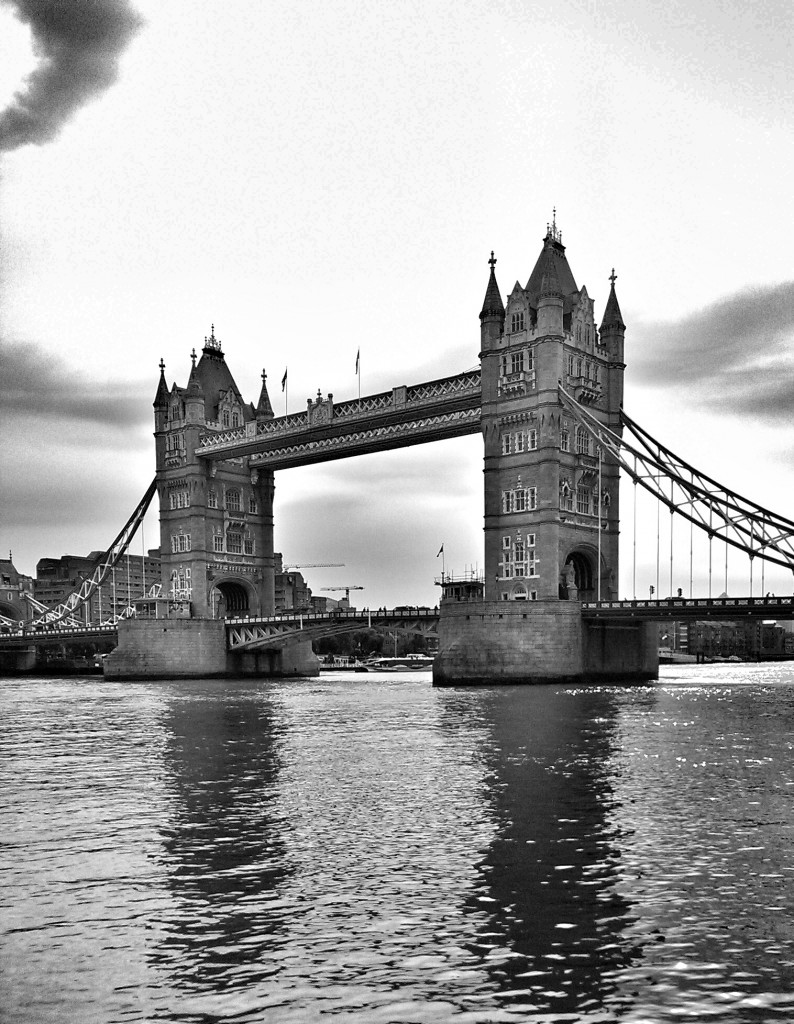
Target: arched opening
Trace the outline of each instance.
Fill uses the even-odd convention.
[[[526,585],[522,583],[519,583],[514,586],[512,593],[512,599],[516,601],[528,601],[528,593]]]
[[[566,595],[569,599],[572,595],[570,591],[571,583],[576,589],[578,599],[582,601],[591,601],[596,599],[595,590],[593,568],[589,558],[582,551],[575,551],[568,556],[565,563],[564,579],[566,580]]]
[[[211,596],[214,617],[219,618],[247,614],[250,610],[249,594],[247,588],[242,583],[231,581],[226,581],[218,584],[214,589]]]

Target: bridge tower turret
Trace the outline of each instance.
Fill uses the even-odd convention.
[[[584,286],[577,287],[554,215],[526,286],[516,283],[503,306],[496,282],[493,259],[481,320],[481,423],[484,440],[485,592],[446,586],[439,623],[439,652],[432,667],[435,685],[650,679],[658,674],[656,629],[641,622],[623,625],[619,632],[583,617],[582,602],[615,598],[618,576],[619,473],[616,463],[602,460],[588,432],[578,424],[560,397],[560,386],[593,416],[619,433],[623,385],[625,328],[614,287],[614,271],[600,335],[595,326],[593,302]]]
[[[618,423],[622,393],[623,324],[612,285],[601,338],[596,330],[592,302],[585,287],[577,287],[554,215],[526,287],[517,282],[508,298],[500,337],[490,337],[482,352],[483,428],[485,447],[485,600],[490,601],[549,601],[593,599],[611,596],[617,583],[618,559],[617,536],[617,469],[602,462],[585,432],[577,429],[559,403],[559,382],[601,419],[613,426]],[[488,296],[495,283],[492,267]],[[497,307],[493,296],[488,306]]]
[[[244,401],[229,370],[213,327],[197,363],[195,349],[191,356],[191,369],[187,386],[167,388],[163,365],[154,405],[158,489],[160,506],[162,584],[164,595],[189,605],[195,618],[213,618],[235,613],[270,614],[274,609],[273,503],[273,473],[249,467],[247,458],[216,462],[200,456],[202,436],[227,432],[245,436],[256,431],[257,420],[273,416],[264,381],[257,408]]]

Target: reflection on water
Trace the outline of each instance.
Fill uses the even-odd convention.
[[[161,942],[151,953],[151,964],[167,971],[174,985],[222,991],[241,982],[259,981],[270,972],[266,958],[282,928],[279,892],[288,872],[284,839],[290,823],[280,818],[276,805],[280,735],[269,700],[260,693],[237,692],[227,701],[218,683],[214,692],[178,694],[168,700],[161,724],[168,738],[163,753],[163,771],[170,812],[159,828],[163,848],[158,858],[173,896],[160,924]]]
[[[2,1019],[12,1022],[113,1021],[408,1021],[757,1022],[794,1018],[794,939],[791,913],[794,674],[786,667],[707,666],[675,670],[651,687],[431,689],[428,675],[322,677],[318,680],[112,684],[97,680],[4,681],[0,693],[0,763],[2,767]]]

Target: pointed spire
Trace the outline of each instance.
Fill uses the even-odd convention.
[[[160,377],[156,394],[153,404],[154,408],[164,407],[168,405],[169,393],[164,374],[165,364],[161,357],[159,365],[160,371]]]
[[[264,367],[261,374],[262,380],[262,386],[260,395],[256,410],[256,416],[260,419],[272,419],[274,415],[273,409],[270,401],[266,383],[267,375]]]
[[[602,333],[605,329],[614,328],[625,330],[625,326],[617,299],[615,288],[615,281],[617,277],[613,268],[609,279],[611,283],[610,293],[607,302],[600,330]]]
[[[498,286],[495,276],[495,265],[497,261],[492,250],[491,257],[488,262],[490,266],[490,276],[480,317],[481,321],[488,317],[499,317],[504,319],[505,311]]]
[[[197,370],[197,366],[196,361],[197,357],[195,347],[191,353],[191,369],[187,389],[188,395],[203,396],[203,390]]]

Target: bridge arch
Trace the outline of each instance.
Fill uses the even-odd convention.
[[[597,565],[598,553],[588,545],[579,545],[570,551],[565,558],[561,574],[560,591],[560,597],[567,599],[577,599],[581,601],[591,601],[596,600],[597,581]],[[602,573],[604,568],[602,560]]]
[[[223,618],[234,615],[258,614],[260,610],[258,604],[256,591],[251,582],[244,578],[228,576],[214,582],[209,594],[210,604],[215,618]]]

